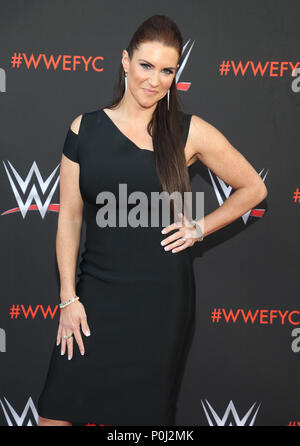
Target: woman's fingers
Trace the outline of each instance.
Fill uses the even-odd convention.
[[[57,335],[57,346],[60,344],[61,340],[62,331],[62,327],[60,323],[59,325]]]
[[[188,239],[185,241],[181,239],[178,241],[182,242],[175,245],[175,244],[172,245],[176,246],[172,249],[172,253],[175,253],[181,251],[186,248],[191,246],[191,245]]]
[[[75,314],[65,314],[67,320],[63,319],[60,324],[58,331],[57,340],[57,345],[61,344],[61,355],[64,355],[67,348],[68,354],[68,359],[71,360],[73,356],[74,350],[74,344],[73,335],[77,343],[81,354],[83,355],[85,354],[85,350],[80,330],[80,325],[82,329],[86,336],[90,336],[90,332],[84,307],[75,310]],[[67,339],[64,337],[67,336]]]
[[[68,360],[71,360],[73,356],[73,336],[74,335],[70,336],[67,340],[68,356]]]
[[[195,234],[194,236],[195,229],[191,222],[187,219],[183,213],[178,213],[179,220],[166,228],[161,232],[167,234],[171,230],[179,227],[178,231],[161,241],[161,245],[163,246],[166,251],[172,250],[172,254],[183,250],[193,245],[195,241]],[[183,237],[187,240],[182,240]]]
[[[174,244],[175,243],[183,237],[184,231],[180,230],[179,230],[168,237],[162,240],[161,243],[162,246],[165,246],[165,250],[168,250],[177,245]],[[172,244],[169,243],[174,242],[173,244]]]
[[[87,318],[85,314],[83,317],[82,315],[81,322],[81,328],[83,332],[86,336],[90,336],[91,333],[90,332],[89,325],[88,327]]]
[[[74,346],[73,340],[73,336],[74,336],[79,348],[81,354],[84,355],[85,351],[84,346],[79,327],[75,329],[74,330],[72,334],[70,337],[70,333],[68,335],[66,330],[62,330],[61,350],[61,354],[62,356],[65,352],[65,351],[67,347],[68,355],[68,360],[71,360],[73,356]],[[68,339],[64,339],[65,334],[69,336]]]
[[[78,329],[74,330],[74,336],[78,345],[81,355],[84,355],[85,351],[83,342],[79,327]]]
[[[68,351],[68,359],[72,359],[71,358],[73,354],[73,336],[71,336],[69,335],[73,334],[68,330],[68,331],[65,329],[62,330],[61,343],[61,355],[64,355],[66,351],[66,347]],[[70,336],[66,339],[64,336]]]
[[[64,337],[66,335],[66,331],[63,329],[62,328],[61,339],[61,355],[64,355],[66,348],[66,341]]]

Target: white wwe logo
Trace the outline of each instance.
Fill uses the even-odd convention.
[[[219,205],[220,207],[224,202],[224,201],[219,191],[216,183],[210,170],[209,168],[208,170],[213,186]],[[217,178],[221,189],[226,199],[229,197],[232,191],[232,186],[227,186],[223,180],[218,177]],[[252,209],[251,209],[242,215],[243,220],[245,225],[246,224],[250,214],[254,215],[259,217],[263,215],[264,211],[264,209],[256,209],[254,213]],[[262,179],[264,181],[269,171],[268,169]],[[262,169],[259,175],[261,176],[263,171]]]
[[[34,421],[29,418],[26,425],[29,426],[37,425],[38,421],[38,414],[31,397],[29,397],[28,401],[21,415],[19,416],[12,406],[6,399],[7,398],[3,398],[6,404],[7,408],[7,411],[4,406],[4,405],[0,399],[0,403],[8,425],[9,426],[23,426],[26,415],[27,417],[30,408],[34,418]]]
[[[175,80],[176,84],[177,84],[184,69],[186,65],[195,41],[194,40],[190,47],[183,59],[177,72],[176,71]],[[188,41],[183,47],[181,55],[183,55],[190,42],[190,38]],[[181,89],[180,87],[179,89]]]
[[[30,190],[26,202],[23,201],[17,186],[18,185],[23,194],[26,194],[28,186],[35,172],[36,177],[43,195],[45,194],[60,165],[58,165],[46,180],[44,181],[35,161],[33,163],[25,180],[24,181],[9,161],[8,162],[12,172],[10,173],[4,162],[3,163],[11,186],[23,218],[25,218],[28,210],[38,209],[43,219],[48,209],[49,210],[56,210],[57,205],[53,205],[53,209],[49,209],[52,197],[57,187],[59,180],[59,176],[58,176],[49,192],[45,202],[42,204],[38,191],[34,183]],[[12,212],[16,210],[10,210],[3,213],[2,215]],[[31,203],[36,202],[36,206]],[[13,180],[12,174],[14,175]]]
[[[240,418],[234,405],[231,399],[227,407],[222,419],[212,407],[207,400],[205,400],[207,408],[205,406],[202,400],[201,401],[202,405],[207,419],[210,426],[225,426],[228,421],[230,414],[232,414],[233,419],[236,426],[253,426],[255,420],[259,409],[261,404],[260,403],[254,413],[254,409],[256,402],[252,405],[246,414],[241,418]],[[231,420],[227,426],[233,426]],[[253,416],[250,420],[250,416],[253,412]],[[212,418],[214,420],[213,424]]]

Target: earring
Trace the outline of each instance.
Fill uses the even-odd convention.
[[[127,89],[127,74],[125,71],[125,80],[124,78],[125,82],[125,92]]]
[[[168,111],[169,109],[169,103],[170,93],[170,89],[168,89],[167,96],[167,101]]]

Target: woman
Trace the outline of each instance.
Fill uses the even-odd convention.
[[[60,173],[60,207],[57,236],[57,256],[61,282],[60,295],[62,304],[67,303],[61,310],[57,339],[58,346],[54,346],[46,382],[38,403],[39,425],[71,425],[75,423],[90,423],[116,425],[174,425],[178,395],[195,324],[195,290],[192,263],[189,249],[194,243],[235,220],[266,197],[267,193],[265,185],[253,168],[216,128],[197,116],[184,113],[179,109],[175,79],[183,46],[182,36],[176,24],[166,16],[154,15],[144,22],[134,34],[127,49],[123,51],[119,78],[120,94],[111,106],[78,116],[72,123],[65,140]],[[163,225],[153,226],[113,226],[99,227],[98,220],[101,201],[96,198],[103,189],[118,195],[119,184],[126,184],[129,193],[138,190],[144,192],[148,198],[152,192],[190,192],[188,167],[198,159],[236,190],[220,208],[195,223],[182,214],[179,223],[172,207],[173,219],[162,234]],[[75,274],[84,205],[87,213],[86,243],[80,267],[79,280],[75,286]],[[121,203],[116,201],[116,214],[121,213]],[[86,335],[83,343],[81,331]]]

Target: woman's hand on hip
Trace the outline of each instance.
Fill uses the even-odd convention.
[[[173,233],[168,237],[162,240],[161,245],[164,246],[166,251],[172,250],[172,253],[176,253],[194,245],[194,244],[198,239],[199,237],[196,229],[182,213],[180,213],[181,221],[173,223],[167,226],[163,230],[163,235],[175,229],[179,230]]]

